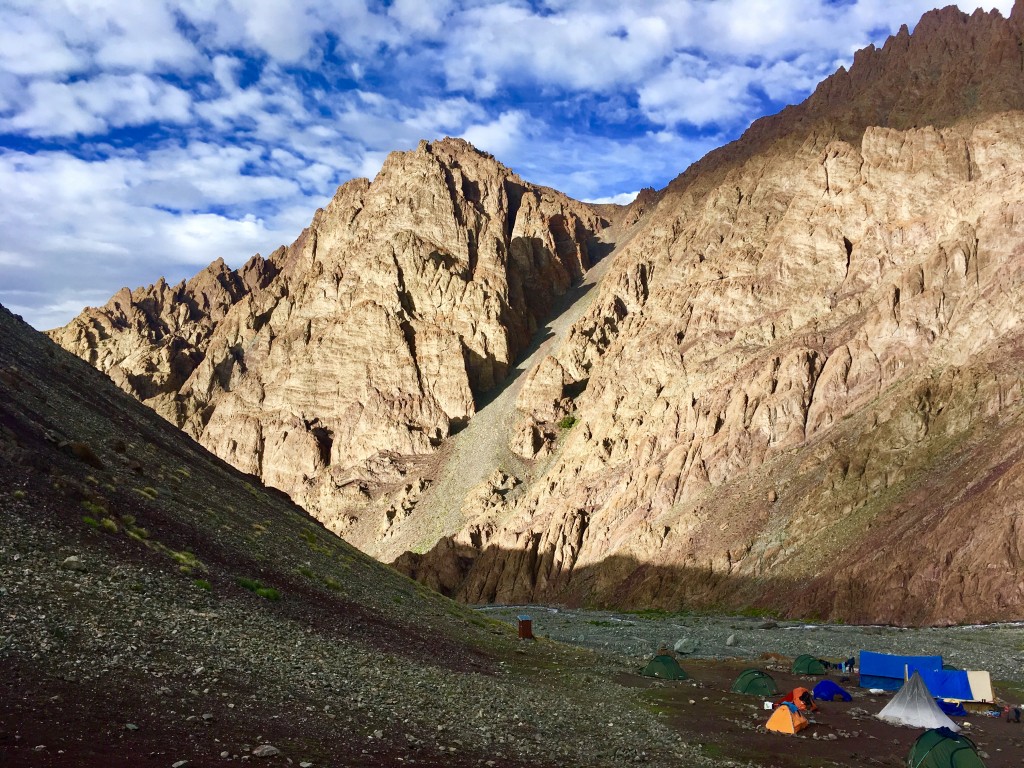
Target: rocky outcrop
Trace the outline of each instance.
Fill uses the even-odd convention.
[[[427,456],[475,413],[476,398],[503,380],[515,358],[528,344],[553,302],[591,266],[590,243],[606,222],[591,209],[556,192],[528,184],[491,157],[455,138],[390,155],[374,182],[360,179],[346,183],[293,244],[232,272],[219,260],[188,282],[172,287],[161,281],[133,292],[123,289],[102,308],[88,310],[52,337],[108,374],[124,389],[148,404],[222,458],[286,492],[337,530],[350,530],[381,486],[406,487],[406,466],[418,456]],[[380,520],[366,521],[365,537],[378,536]]]
[[[1023,376],[1017,363],[1024,348],[1024,178],[1018,161],[1024,151],[1024,3],[1018,2],[1010,20],[980,11],[968,17],[953,7],[926,15],[912,36],[904,30],[822,84],[806,103],[754,124],[742,139],[696,164],[661,193],[652,215],[618,255],[589,313],[574,326],[565,343],[531,372],[517,403],[523,419],[515,448],[563,413],[580,420],[562,433],[531,484],[491,519],[502,521],[477,542],[464,530],[425,555],[408,555],[397,564],[418,579],[431,580],[470,603],[546,601],[671,608],[756,605],[793,615],[860,621],[943,623],[1024,617],[1024,564],[1020,544],[1022,498],[1019,494]]]
[[[806,102],[754,123],[740,140],[708,155],[661,191],[646,190],[628,208],[586,206],[527,183],[463,142],[446,140],[390,157],[376,180],[347,183],[294,244],[235,272],[216,264],[185,285],[124,292],[53,335],[234,465],[277,485],[358,545],[390,559],[407,574],[470,603],[544,601],[667,608],[756,606],[795,616],[878,622],[946,623],[1024,618],[1024,464],[1024,171],[1024,4],[1009,17],[949,8],[925,15],[912,36],[905,29],[822,83]],[[591,265],[604,227],[603,244],[618,243],[599,288],[561,343],[529,350],[538,362],[501,395],[487,396],[531,342],[557,297]]]

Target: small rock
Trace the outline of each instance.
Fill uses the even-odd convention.
[[[313,768],[314,763],[306,761],[305,761],[299,763],[299,768]]]
[[[729,635],[725,643],[727,647],[732,647],[736,645],[736,637],[734,633]]]
[[[678,653],[688,654],[696,652],[697,644],[693,639],[683,638],[676,641],[674,645],[674,650]]]
[[[125,726],[126,729],[132,731],[136,731],[138,730],[138,726],[136,724],[132,723],[127,723]]]
[[[65,569],[81,572],[86,571],[86,566],[79,555],[73,555],[68,557],[63,561],[62,565]]]
[[[189,761],[185,760],[180,760],[172,764],[172,768],[184,768],[188,765]]]
[[[223,751],[220,753],[220,757],[224,759],[230,757],[230,753],[227,751]]]
[[[252,751],[252,755],[258,757],[270,757],[278,755],[281,753],[279,749],[269,744],[264,744],[257,747]]]
[[[777,622],[769,620],[761,623],[758,628],[764,630],[768,630],[777,628],[778,626]]]
[[[214,718],[213,714],[209,713],[205,713],[201,716],[203,721],[208,722],[209,722],[215,719]]]

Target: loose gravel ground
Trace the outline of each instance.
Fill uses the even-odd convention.
[[[689,656],[704,659],[746,658],[757,659],[767,652],[792,657],[805,653],[824,657],[849,658],[861,650],[910,655],[941,655],[945,661],[964,669],[988,670],[994,680],[1024,681],[1024,623],[920,629],[891,627],[815,624],[757,618],[696,615],[665,615],[567,609],[539,606],[490,606],[477,609],[484,615],[514,624],[518,614],[530,614],[536,634],[575,646],[607,652],[626,664],[638,664],[663,645],[673,648],[679,640],[689,640],[696,648]],[[731,635],[734,645],[726,645]]]

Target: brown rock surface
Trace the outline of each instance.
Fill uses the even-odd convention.
[[[659,193],[649,189],[626,209],[585,206],[520,180],[496,161],[453,139],[390,157],[376,180],[347,183],[294,244],[235,273],[215,264],[185,285],[124,292],[53,335],[233,464],[281,488],[353,542],[432,586],[471,602],[547,601],[670,608],[755,605],[794,615],[861,621],[940,623],[1024,618],[1022,542],[1024,374],[1024,0],[1007,20],[995,13],[936,10],[823,82],[806,102],[754,123],[741,140],[711,153]],[[600,288],[574,297],[543,333],[541,326],[557,299],[591,264],[596,233],[610,222],[601,240],[618,248],[585,278]]]
[[[264,259],[257,256],[235,273],[219,260],[187,283],[171,287],[161,280],[148,288],[119,292],[105,307],[89,310],[51,337],[90,362],[222,458],[285,491],[336,530],[346,530],[364,545],[379,535],[380,519],[366,520],[359,531],[351,528],[382,482],[404,487],[408,457],[425,456],[475,413],[475,398],[501,381],[556,299],[591,266],[590,243],[605,223],[593,210],[554,191],[529,185],[491,157],[455,138],[390,155],[374,182],[355,180],[344,185],[295,242]]]
[[[470,602],[556,601],[668,608],[757,605],[795,615],[862,621],[929,623],[1016,619],[1024,616],[1020,473],[1024,337],[1024,155],[1023,2],[1009,20],[980,11],[968,17],[952,7],[925,16],[912,37],[904,31],[824,82],[806,103],[754,124],[741,141],[710,154],[670,185],[631,242],[621,247],[594,303],[557,350],[530,374],[516,404],[531,424],[550,418],[557,391],[577,390],[569,407],[581,418],[484,540],[475,543],[465,530],[424,556],[406,555],[397,565],[427,582],[443,568],[442,586],[455,584],[451,566],[457,556],[462,576],[450,593]]]

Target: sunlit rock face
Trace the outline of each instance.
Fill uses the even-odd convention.
[[[537,457],[526,490],[471,516],[474,522],[424,555],[405,554],[397,563],[404,571],[470,602],[564,601],[626,607],[759,606],[794,615],[861,621],[943,623],[1024,617],[1024,400],[1024,3],[1018,2],[1010,19],[980,11],[968,17],[953,7],[925,15],[912,36],[904,30],[821,84],[805,103],[754,124],[741,140],[709,155],[668,186],[629,243],[619,250],[595,302],[562,345],[530,372],[516,404],[520,415],[513,448],[526,457],[539,446],[535,436],[569,413],[580,419]]]
[[[88,309],[68,325],[51,333],[53,339],[109,374],[115,381],[222,458],[287,493],[339,532],[348,528],[384,484],[405,488],[406,463],[433,453],[439,444],[474,415],[476,397],[500,383],[559,295],[591,265],[588,245],[605,224],[595,211],[552,190],[529,185],[490,156],[455,138],[390,155],[375,180],[358,179],[345,184],[292,245],[231,271],[219,260],[182,285],[168,286],[162,279],[150,287],[118,292],[104,307]]]
[[[346,183],[294,244],[233,271],[217,262],[185,284],[119,292],[104,308],[90,310],[52,335],[226,460],[284,490],[355,544],[388,560],[403,550],[396,566],[430,585],[470,602],[548,601],[636,607],[758,607],[796,616],[905,623],[941,623],[1024,618],[1024,398],[1024,1],[1011,14],[937,10],[823,82],[806,102],[755,123],[740,140],[709,154],[661,191],[646,190],[628,209],[584,205],[525,181],[464,142],[450,139],[392,155],[376,179]],[[593,264],[598,237],[619,243],[588,309],[517,378],[509,370],[545,328],[556,299]],[[484,481],[460,484],[455,469],[470,467]]]

